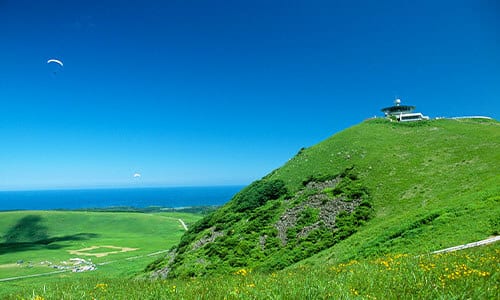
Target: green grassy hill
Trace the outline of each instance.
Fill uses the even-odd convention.
[[[333,172],[353,164],[359,172],[361,179],[370,192],[376,216],[347,240],[343,241],[325,253],[329,257],[342,260],[363,256],[391,253],[422,253],[479,240],[492,235],[498,235],[500,230],[500,152],[500,123],[496,121],[460,120],[441,120],[418,123],[390,123],[380,120],[372,120],[346,130],[319,144],[304,151],[304,155],[296,157],[272,176],[278,178],[288,178],[288,185],[298,186],[299,179],[312,174]]]
[[[500,227],[500,173],[500,124],[496,121],[466,120],[438,120],[413,123],[398,123],[380,119],[367,121],[343,131],[312,147],[302,150],[282,167],[244,189],[223,207],[194,225],[182,238],[173,257],[157,261],[148,267],[154,276],[167,277],[183,277],[236,272],[239,268],[273,272],[309,258],[307,264],[323,264],[327,259],[333,263],[362,258],[377,257],[391,253],[419,254],[481,239],[498,234]]]
[[[14,212],[1,214],[0,274],[12,274],[14,267],[29,273],[33,269],[17,266],[11,262],[21,259],[39,262],[52,255],[54,260],[69,258],[66,250],[95,245],[110,245],[140,248],[143,254],[158,248],[173,251],[147,265],[154,257],[129,260],[132,251],[96,259],[103,263],[113,258],[112,263],[101,265],[96,272],[66,273],[0,283],[0,298],[13,299],[332,299],[498,299],[500,252],[500,243],[444,254],[428,254],[433,251],[498,235],[500,230],[500,173],[500,123],[496,121],[462,120],[439,120],[404,124],[377,119],[367,121],[343,131],[312,147],[301,150],[283,166],[245,188],[223,207],[203,218],[177,215],[67,212]],[[34,224],[39,231],[19,231],[23,222]],[[176,218],[191,222],[185,234]],[[148,280],[152,277],[166,280]]]

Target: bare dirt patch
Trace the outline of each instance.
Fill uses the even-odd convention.
[[[117,247],[119,246],[91,246],[91,247],[75,250],[68,250],[69,253],[75,255],[87,256],[104,257],[110,254],[114,254],[132,251],[138,250],[140,248]],[[88,251],[93,251],[97,249],[103,249],[103,251],[101,252],[93,253],[95,252],[90,252]],[[109,249],[112,251],[105,251],[105,249]]]
[[[10,263],[12,264],[0,264],[0,269],[5,268],[11,268],[18,267],[19,265],[15,263]]]

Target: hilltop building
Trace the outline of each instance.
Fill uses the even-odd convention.
[[[384,108],[381,110],[387,118],[395,118],[397,121],[402,122],[416,121],[425,120],[429,120],[429,116],[425,116],[421,113],[413,113],[416,107],[415,106],[401,105],[401,99],[396,99],[393,106]]]

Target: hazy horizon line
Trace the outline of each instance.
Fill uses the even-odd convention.
[[[145,188],[143,189],[152,188],[192,188],[215,187],[243,187],[249,184],[247,183],[239,183],[225,184],[219,183],[221,184],[157,184],[135,185],[125,185],[127,184],[119,185],[86,185],[56,186],[44,187],[40,186],[22,187],[0,187],[0,192],[19,192],[42,191],[48,191],[71,190],[94,190],[103,189],[101,190],[110,189],[138,189]]]

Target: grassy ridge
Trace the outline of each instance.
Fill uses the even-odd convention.
[[[170,276],[194,276],[232,272],[240,267],[270,271],[282,268],[309,257],[319,265],[326,259],[339,262],[394,253],[418,254],[482,239],[500,232],[500,185],[500,175],[497,171],[500,163],[500,123],[495,121],[459,120],[437,120],[413,123],[399,123],[381,119],[367,121],[343,131],[312,147],[302,150],[282,167],[244,189],[218,211],[206,217],[183,236],[172,264],[159,263],[151,268],[163,269]],[[317,258],[312,256],[324,249]],[[350,207],[348,203],[359,205]]]
[[[371,194],[376,216],[356,234],[322,254],[320,262],[326,257],[342,260],[347,260],[359,256],[389,253],[421,253],[482,239],[499,232],[500,202],[500,172],[500,123],[493,121],[486,122],[470,120],[440,120],[416,123],[390,123],[383,120],[371,120],[348,129],[310,148],[304,150],[285,165],[271,174],[271,178],[286,180],[290,187],[297,189],[302,179],[313,174],[333,174],[348,166],[354,166]]]

